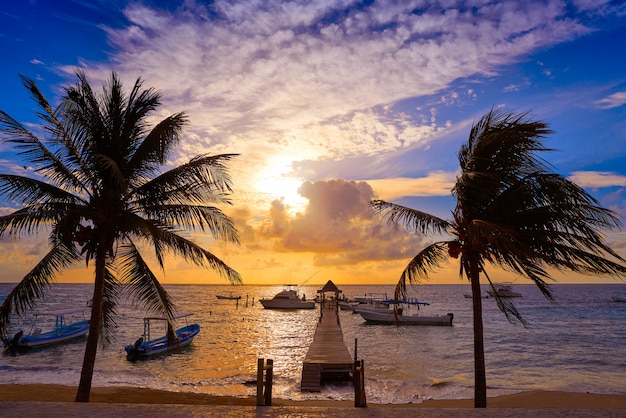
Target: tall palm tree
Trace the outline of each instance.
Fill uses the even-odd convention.
[[[460,172],[452,192],[457,204],[450,221],[416,210],[376,199],[370,203],[375,211],[384,215],[391,224],[401,224],[418,234],[433,235],[443,239],[427,246],[410,261],[399,279],[395,293],[396,300],[406,297],[407,285],[420,283],[451,257],[460,260],[459,276],[468,278],[472,289],[475,375],[475,408],[487,406],[480,279],[482,275],[493,289],[493,284],[487,273],[487,264],[513,272],[534,282],[546,298],[554,300],[546,280],[550,279],[549,269],[566,270],[592,275],[625,276],[624,260],[604,242],[602,231],[618,228],[622,225],[616,215],[600,206],[596,200],[581,188],[562,176],[551,172],[550,167],[538,154],[550,150],[543,145],[544,138],[551,132],[544,122],[528,120],[525,114],[515,114],[492,110],[480,119],[472,128],[467,143],[463,144],[459,152]],[[525,321],[510,301],[497,297],[497,303],[508,319]]]
[[[66,88],[59,107],[54,110],[32,80],[21,76],[23,83],[40,109],[42,138],[0,110],[0,134],[3,141],[14,146],[20,158],[33,171],[31,177],[0,173],[0,196],[20,204],[20,208],[8,215],[0,217],[0,236],[6,233],[19,237],[31,235],[43,230],[49,233],[49,251],[9,294],[0,308],[0,335],[5,336],[12,312],[19,314],[33,308],[58,275],[66,268],[80,260],[94,263],[94,284],[90,326],[76,401],[89,402],[93,371],[99,342],[108,343],[116,324],[116,309],[120,298],[128,292],[150,312],[164,314],[171,324],[176,307],[139,250],[151,247],[160,269],[164,269],[164,257],[168,254],[177,255],[196,265],[212,268],[232,283],[241,283],[239,274],[213,254],[182,235],[186,231],[209,231],[214,238],[239,243],[233,221],[214,205],[229,204],[232,184],[225,165],[234,155],[199,155],[185,164],[169,170],[161,169],[168,155],[178,143],[187,119],[184,113],[173,114],[150,128],[146,119],[160,106],[160,93],[143,87],[139,77],[128,95],[114,72],[99,95],[95,94],[82,71],[77,71],[77,84]]]

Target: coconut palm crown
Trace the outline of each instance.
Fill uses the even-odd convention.
[[[544,138],[551,133],[546,123],[527,119],[527,115],[492,110],[473,125],[467,142],[463,144],[458,155],[461,171],[451,192],[457,202],[450,221],[413,209],[380,200],[373,200],[370,205],[393,225],[401,224],[416,233],[449,238],[429,244],[411,260],[400,276],[395,293],[396,300],[405,298],[408,285],[422,282],[451,258],[458,259],[460,267],[459,275],[468,279],[472,289],[475,355],[475,407],[486,407],[486,392],[480,280],[483,276],[493,289],[493,284],[487,272],[487,264],[513,272],[535,283],[547,299],[554,300],[549,284],[551,269],[581,273],[591,276],[626,277],[625,260],[605,243],[603,232],[622,227],[619,218],[609,210],[600,207],[598,202],[583,189],[561,175],[552,172],[550,165],[538,155],[551,150],[544,146]],[[509,320],[525,322],[510,300],[496,297],[497,304]]]
[[[225,165],[235,154],[199,155],[183,165],[167,170],[163,166],[169,154],[180,141],[182,131],[188,122],[184,113],[176,113],[150,127],[147,120],[161,104],[159,92],[142,88],[143,82],[139,77],[127,95],[119,79],[114,72],[99,95],[93,91],[82,71],[77,71],[77,84],[66,87],[59,106],[54,110],[32,79],[20,77],[39,108],[40,136],[0,110],[0,139],[15,148],[20,161],[33,175],[0,174],[0,196],[17,205],[19,209],[0,218],[0,236],[25,237],[44,231],[48,234],[49,250],[9,293],[0,309],[0,336],[5,337],[10,323],[11,313],[21,314],[35,307],[51,283],[67,268],[79,261],[94,265],[94,288],[90,324],[77,401],[88,401],[98,343],[107,344],[116,323],[116,309],[119,299],[128,293],[149,312],[166,316],[171,321],[175,314],[175,304],[158,280],[141,251],[150,248],[159,267],[163,270],[166,254],[178,255],[194,265],[212,268],[232,283],[241,283],[239,274],[213,254],[184,236],[185,232],[198,231],[208,232],[215,238],[238,244],[238,235],[233,223],[216,205],[231,204],[232,183]]]

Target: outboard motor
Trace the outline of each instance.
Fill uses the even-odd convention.
[[[24,333],[22,330],[21,330],[16,333],[12,339],[5,344],[6,351],[7,350],[14,352],[18,349],[18,344]]]
[[[143,337],[140,337],[134,344],[133,348],[129,351],[127,353],[127,360],[132,361],[136,361],[139,357],[139,348],[143,342],[144,341]]]

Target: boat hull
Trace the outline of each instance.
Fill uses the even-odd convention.
[[[287,289],[278,293],[271,299],[260,299],[259,301],[265,309],[281,309],[285,310],[304,309],[315,309],[315,301],[305,301],[304,298],[299,298],[297,292],[292,289]]]
[[[315,309],[315,302],[310,301],[305,301],[290,299],[283,300],[269,299],[262,299],[258,301],[260,302],[264,308],[269,309],[281,309],[285,310],[302,309]]]
[[[453,318],[454,316],[451,312],[445,315],[437,316],[409,315],[395,315],[393,311],[389,310],[384,311],[372,309],[355,309],[355,312],[359,314],[366,322],[374,324],[414,325],[439,326],[452,326]]]
[[[189,345],[200,331],[200,326],[197,324],[193,324],[178,329],[176,330],[177,340],[169,343],[166,336],[159,337],[159,338],[147,341],[142,341],[141,344],[129,345],[124,346],[127,353],[127,358],[131,360],[139,358],[146,358],[170,352]]]
[[[84,336],[89,332],[89,325],[88,321],[80,321],[55,330],[42,333],[36,336],[30,335],[25,335],[20,338],[17,343],[17,348],[36,348],[60,344],[62,344]]]

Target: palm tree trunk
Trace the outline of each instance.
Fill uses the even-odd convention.
[[[470,262],[468,271],[472,292],[473,318],[474,348],[474,361],[475,383],[474,408],[487,408],[486,378],[486,374],[484,354],[484,342],[482,314],[482,298],[480,284],[480,275],[478,266],[474,263]]]
[[[90,321],[90,328],[88,336],[81,373],[80,381],[76,397],[74,402],[89,402],[93,374],[97,352],[100,330],[105,278],[106,246],[100,244],[95,262],[95,280]]]

